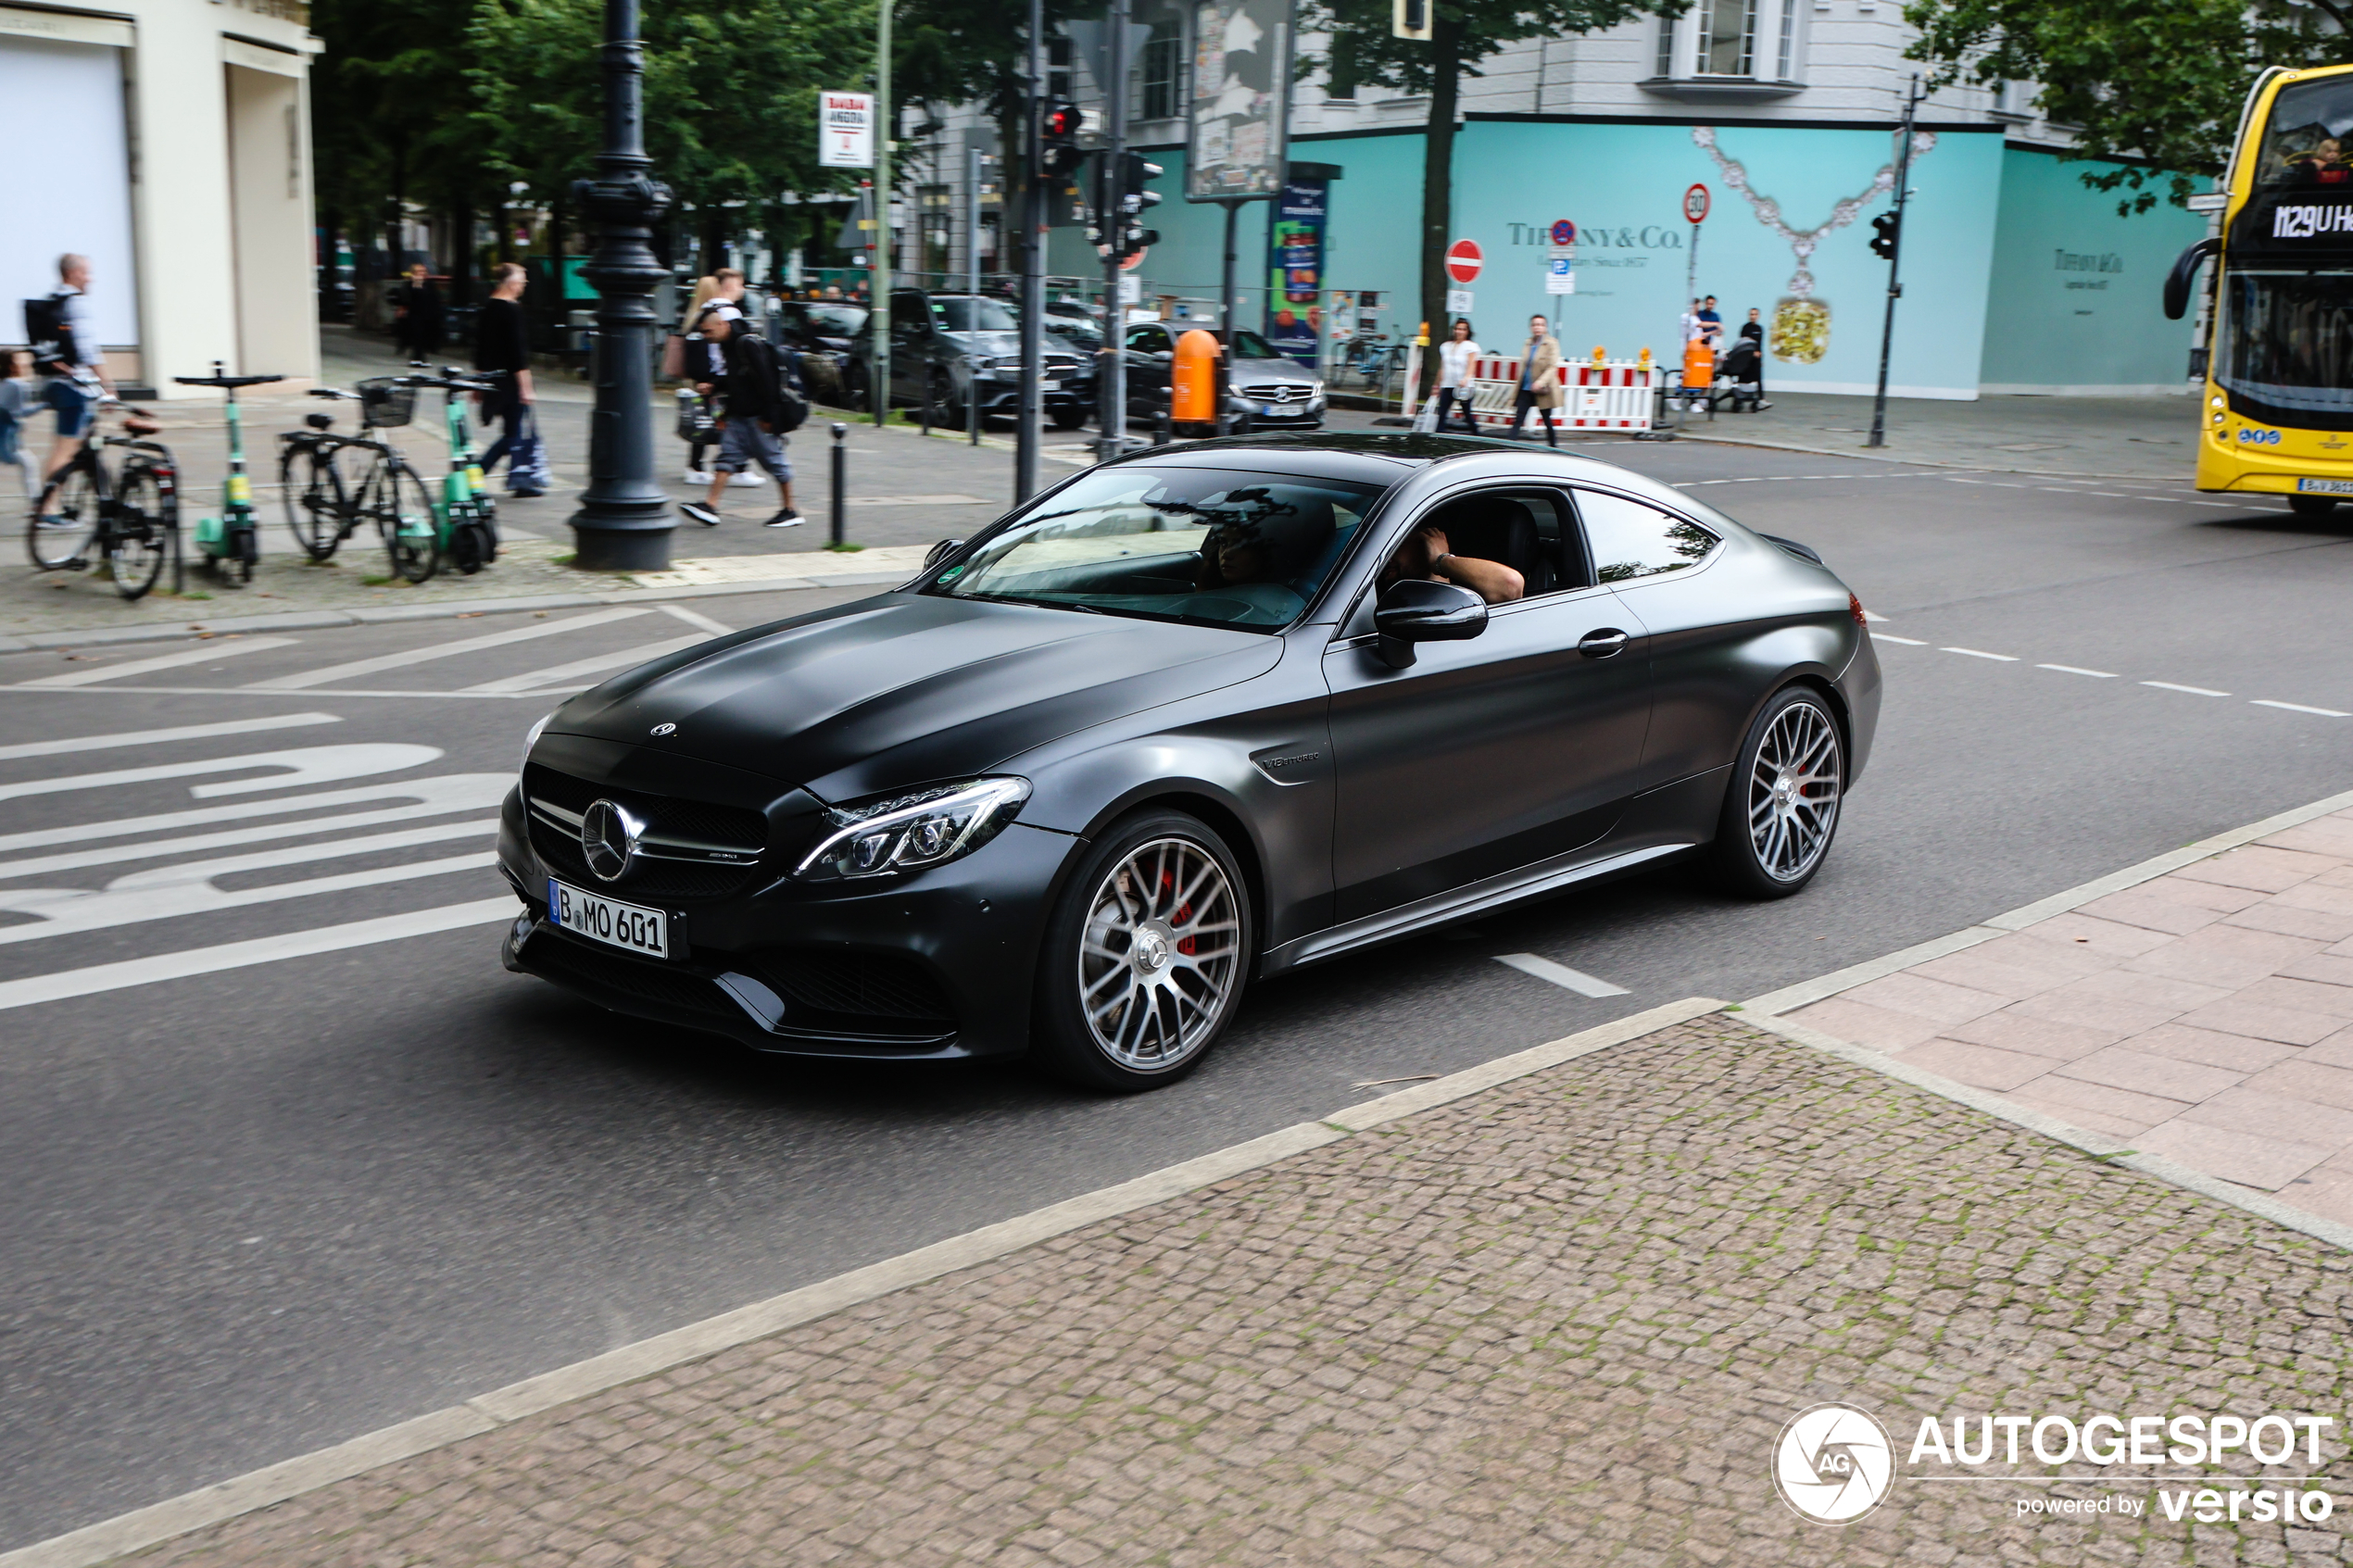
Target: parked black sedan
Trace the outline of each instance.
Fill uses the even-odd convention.
[[[1757,897],[1796,893],[1820,868],[1872,738],[1881,683],[1858,602],[1806,548],[1765,537],[1655,482],[1596,460],[1492,440],[1402,434],[1245,437],[1148,451],[1080,472],[967,541],[943,543],[916,580],[875,596],[725,636],[646,665],[571,699],[535,729],[499,832],[500,864],[525,906],[506,938],[506,961],[611,1009],[796,1054],[907,1060],[1030,1052],[1065,1076],[1115,1089],[1165,1084],[1194,1067],[1234,1017],[1249,981],[1527,898],[1682,858],[1706,857],[1730,885]]]

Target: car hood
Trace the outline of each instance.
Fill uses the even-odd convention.
[[[967,332],[942,332],[939,335],[963,352],[988,355],[1000,358],[1018,358],[1020,347],[1019,334],[1013,332],[992,331]]]
[[[1282,639],[1274,635],[903,593],[854,603],[711,642],[640,667],[570,700],[550,719],[549,731],[651,747],[763,774],[831,801],[988,771],[1013,757],[1075,731],[1261,673],[1278,659]]]
[[[1237,358],[1229,374],[1229,381],[1236,383],[1246,382],[1261,383],[1286,382],[1312,384],[1320,380],[1313,369],[1287,358]]]

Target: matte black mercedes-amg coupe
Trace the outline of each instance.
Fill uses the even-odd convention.
[[[1154,449],[1082,471],[968,540],[943,543],[916,580],[872,597],[725,636],[640,667],[571,699],[535,729],[499,832],[500,865],[525,906],[505,939],[506,962],[611,1009],[795,1054],[906,1060],[1029,1052],[1067,1077],[1114,1089],[1167,1083],[1195,1066],[1229,1023],[1252,979],[1677,857],[1705,857],[1730,885],[1761,898],[1796,893],[1820,868],[1874,732],[1881,680],[1856,598],[1806,546],[1755,533],[1671,488],[1598,460],[1490,440],[1402,434],[1250,437]]]

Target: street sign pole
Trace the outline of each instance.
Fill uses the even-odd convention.
[[[1687,189],[1683,198],[1683,213],[1691,226],[1692,233],[1687,268],[1686,300],[1694,303],[1686,305],[1687,313],[1692,310],[1698,297],[1696,288],[1696,260],[1702,224],[1711,207],[1711,195],[1705,184],[1694,183]],[[1679,323],[1678,345],[1680,353],[1680,332]]]
[[[891,152],[896,119],[891,101],[891,27],[894,0],[878,0],[875,140],[875,244],[869,329],[873,332],[875,423],[887,424],[890,401],[890,296],[893,257]]]
[[[1126,94],[1129,0],[1110,0],[1104,52],[1105,79],[1101,84],[1105,103],[1106,132],[1096,185],[1096,230],[1103,235],[1105,292],[1104,341],[1098,380],[1101,437],[1098,460],[1109,460],[1124,452],[1126,422],[1124,346],[1125,308],[1121,299],[1124,257],[1120,254],[1128,224],[1123,199],[1126,146]]]
[[[1022,144],[1017,152],[1008,149],[1002,164],[1009,177],[1017,157],[1023,170],[1019,342],[1020,377],[1017,395],[1014,502],[1026,503],[1038,488],[1043,393],[1041,383],[1043,288],[1043,257],[1040,235],[1049,214],[1047,191],[1039,171],[1041,119],[1047,80],[1042,0],[1029,0],[1026,20],[1026,89],[1024,106]]]
[[[1865,445],[1869,448],[1882,447],[1894,319],[1901,290],[1898,273],[1902,232],[1902,218],[1907,194],[1908,164],[1912,147],[1915,110],[1919,98],[1919,75],[1914,73],[1907,87],[1902,120],[1894,185],[1895,227],[1894,231],[1887,296],[1871,427]]]

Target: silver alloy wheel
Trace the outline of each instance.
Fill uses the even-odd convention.
[[[1843,754],[1831,718],[1811,700],[1794,702],[1778,715],[1757,748],[1749,781],[1748,816],[1751,843],[1759,867],[1777,882],[1795,882],[1811,871],[1826,850],[1834,827],[1843,793]]]
[[[1181,1063],[1205,1045],[1231,1002],[1240,972],[1240,926],[1235,891],[1219,861],[1202,846],[1185,838],[1161,836],[1139,846],[1107,872],[1092,897],[1078,956],[1079,1002],[1094,1044],[1112,1060],[1131,1070],[1155,1072]]]

